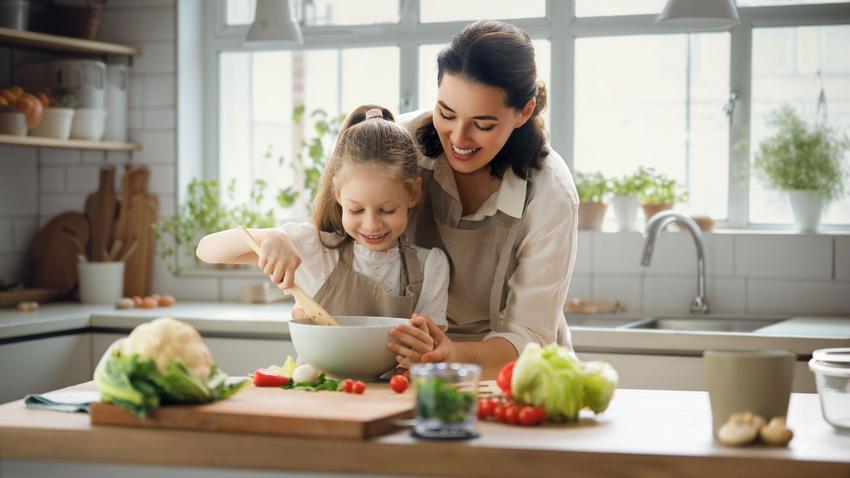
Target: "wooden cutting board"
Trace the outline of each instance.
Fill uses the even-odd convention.
[[[85,254],[85,247],[89,240],[90,232],[88,220],[81,212],[69,211],[53,217],[37,234],[32,246],[28,260],[28,276],[26,281],[27,285],[37,288],[55,289],[66,292],[74,288],[78,281],[77,254]]]
[[[116,231],[116,239],[122,239],[123,245],[118,257],[122,257],[129,248],[136,244],[134,251],[125,261],[124,296],[145,296],[150,295],[155,241],[155,233],[152,226],[158,219],[158,196],[147,192],[150,172],[146,167],[135,167],[127,170],[122,185],[122,204]]]
[[[104,253],[111,246],[115,231],[115,221],[118,204],[114,189],[115,177],[115,168],[102,168],[100,172],[100,177],[98,190],[87,197],[85,204],[85,213],[91,226],[91,239],[87,247],[88,256],[90,261],[105,261]]]
[[[362,395],[341,392],[288,390],[272,387],[248,387],[229,399],[203,405],[164,405],[147,419],[142,420],[115,406],[99,403],[92,404],[90,418],[93,425],[113,425],[168,429],[178,429],[318,438],[353,439],[364,439],[387,433],[394,428],[393,419],[412,417],[415,398],[412,388],[401,395],[391,391],[386,384],[369,384]]]

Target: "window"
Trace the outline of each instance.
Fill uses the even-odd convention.
[[[690,35],[651,35],[581,38],[576,41],[575,125],[574,169],[580,171],[600,171],[608,178],[632,173],[640,166],[652,167],[675,179],[691,193],[687,209],[721,219],[727,215],[728,165],[728,121],[721,108],[729,93],[729,33],[711,33]]]
[[[206,3],[211,35],[206,48],[210,110],[208,176],[237,180],[239,194],[246,198],[252,180],[265,178],[273,190],[300,182],[299,172],[286,165],[311,130],[310,124],[294,126],[291,114],[296,105],[334,115],[347,112],[362,103],[378,103],[400,112],[432,108],[436,95],[436,54],[465,23],[486,17],[509,20],[527,31],[534,42],[539,75],[547,84],[550,102],[544,116],[553,146],[575,171],[599,171],[611,178],[634,171],[639,166],[650,166],[675,179],[690,192],[687,204],[677,206],[690,214],[709,214],[723,227],[789,228],[792,221],[786,199],[746,172],[757,144],[767,135],[766,114],[787,102],[811,118],[822,85],[827,98],[829,124],[850,134],[850,0],[738,0],[742,25],[730,31],[670,32],[656,26],[651,18],[662,10],[666,0],[462,0],[290,0],[294,17],[301,23],[306,41],[304,47],[252,50],[241,42],[254,16],[255,0],[217,0]],[[850,195],[831,204],[822,220],[831,227],[850,229]],[[749,147],[749,154],[735,146],[741,138]]]
[[[816,116],[817,100],[822,86],[827,102],[828,124],[845,132],[850,131],[850,44],[850,25],[788,28],[761,28],[753,30],[751,125],[751,153],[756,150],[760,141],[772,133],[766,124],[770,113],[784,104],[791,105],[806,121],[813,122]],[[757,177],[751,177],[749,193],[749,219],[754,224],[787,223],[792,221],[786,198],[778,191],[767,189]],[[845,196],[829,205],[824,211],[822,222],[826,224],[850,224],[850,197]]]

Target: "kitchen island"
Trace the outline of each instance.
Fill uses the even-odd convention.
[[[299,472],[411,476],[536,477],[586,476],[590,477],[663,476],[705,477],[732,476],[798,477],[803,476],[850,476],[850,436],[837,434],[822,418],[817,394],[792,394],[787,422],[796,434],[788,447],[777,448],[756,445],[742,448],[723,447],[712,440],[709,400],[706,392],[619,389],[606,412],[598,417],[583,413],[578,423],[528,428],[488,422],[478,423],[479,438],[466,441],[426,441],[414,439],[405,428],[371,440],[335,440],[292,438],[260,435],[145,429],[90,425],[88,415],[25,408],[21,400],[0,406],[0,475],[6,478],[55,474],[68,478],[75,476],[115,476],[132,472],[146,476],[272,476],[265,473],[257,475],[249,471],[285,471],[290,477]],[[92,389],[91,382],[76,388]]]

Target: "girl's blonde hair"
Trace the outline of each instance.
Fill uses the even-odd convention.
[[[403,127],[395,122],[394,116],[388,109],[375,105],[362,105],[354,110],[346,119],[342,127],[334,149],[324,169],[313,205],[312,221],[319,231],[335,233],[347,238],[335,245],[322,244],[331,248],[340,246],[350,239],[345,233],[342,221],[342,207],[337,201],[337,192],[344,182],[344,173],[349,166],[375,165],[404,183],[406,189],[416,198],[419,194],[419,169],[417,161],[417,149],[412,135]],[[380,109],[382,116],[366,117],[367,112],[375,108]]]

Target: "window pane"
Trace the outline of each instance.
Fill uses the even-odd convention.
[[[304,19],[303,23],[307,25],[346,25],[398,23],[399,19],[398,0],[304,0],[290,3],[294,9],[295,18]],[[253,22],[256,8],[256,0],[227,0],[227,25],[249,24]]]
[[[433,109],[436,102],[437,88],[437,58],[438,54],[445,44],[421,45],[419,51],[419,86],[418,109]],[[535,60],[538,72],[538,78],[543,80],[545,84],[549,86],[551,75],[551,44],[549,40],[539,39],[541,40],[532,40],[535,50]],[[542,116],[548,128],[551,106],[549,105]]]
[[[313,122],[309,115],[318,108],[333,116],[346,113],[362,103],[378,103],[397,111],[399,98],[399,51],[397,47],[335,50],[313,50],[306,52],[227,52],[220,55],[219,129],[219,177],[224,184],[235,178],[237,182],[237,199],[247,201],[250,186],[255,179],[265,179],[269,184],[264,204],[274,207],[277,190],[293,184],[293,171],[290,161],[297,153],[298,141],[310,139],[313,133]],[[299,104],[305,105],[305,123],[299,128],[292,121],[293,108]],[[294,209],[294,214],[304,214],[303,202]],[[362,67],[364,63],[371,66],[368,70]]]
[[[510,19],[544,17],[546,12],[545,0],[527,0],[520,2],[503,0],[499,1],[489,0],[421,0],[420,19],[422,23],[473,20],[478,20],[483,18],[500,19]]]
[[[575,0],[576,17],[603,16],[633,15],[636,14],[657,14],[661,12],[665,4],[665,0],[607,0],[603,1],[597,0]]]
[[[640,166],[652,167],[676,180],[690,192],[690,200],[684,210],[717,218],[726,218],[728,175],[728,122],[721,109],[728,95],[729,61],[729,36],[726,32],[692,35],[627,36],[577,39],[575,71],[574,167],[578,171],[589,172],[599,171],[609,178],[633,173]]]
[[[849,0],[737,0],[736,4],[740,7],[767,6],[794,5],[827,4],[830,3],[845,3]]]
[[[810,123],[814,121],[821,84],[816,73],[820,71],[827,101],[828,124],[842,132],[850,132],[850,55],[837,45],[850,45],[850,25],[837,26],[782,28],[762,28],[753,30],[752,104],[751,111],[751,154],[756,151],[760,142],[775,131],[768,128],[767,121],[770,113],[784,104],[789,104]],[[754,223],[792,223],[789,203],[782,193],[768,189],[758,177],[752,176],[750,183],[750,221]],[[850,198],[844,197],[834,202],[824,211],[823,223],[850,224]]]

